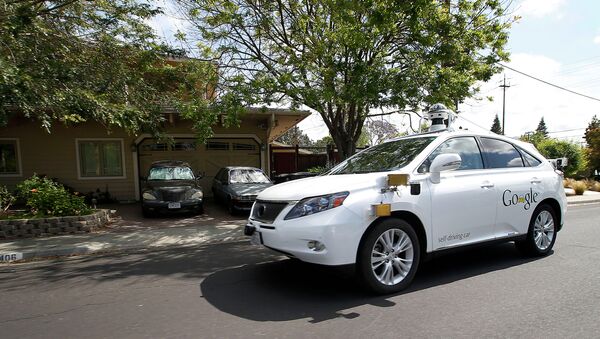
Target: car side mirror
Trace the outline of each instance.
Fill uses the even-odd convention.
[[[201,179],[205,176],[205,172],[197,172],[196,175],[196,179]]]
[[[441,154],[435,157],[430,166],[430,178],[431,182],[436,184],[440,182],[440,173],[446,171],[456,170],[461,166],[462,162],[460,155],[455,153],[448,153],[446,154]]]

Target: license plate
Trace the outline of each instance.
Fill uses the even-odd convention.
[[[181,208],[181,203],[177,202],[172,202],[168,203],[168,208],[171,209],[177,209]]]
[[[254,245],[262,245],[262,239],[260,235],[260,232],[256,231],[255,231],[251,237],[251,244]]]

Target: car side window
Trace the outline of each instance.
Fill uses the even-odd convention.
[[[525,161],[526,166],[533,167],[539,166],[542,162],[538,159],[524,150],[520,148],[519,149],[519,150]]]
[[[224,170],[222,176],[222,180],[223,184],[229,184],[230,171],[228,170]]]
[[[215,177],[218,181],[223,182],[224,175],[225,171],[226,170],[223,169],[219,170],[219,171]]]
[[[487,168],[501,168],[520,167],[524,167],[524,163],[521,155],[513,145],[507,142],[500,140],[489,138],[481,138],[481,142],[486,156],[487,164]]]
[[[480,150],[474,137],[459,137],[450,139],[441,144],[435,151],[431,153],[427,159],[421,165],[418,170],[419,173],[425,173],[429,172],[429,167],[435,157],[441,154],[451,153],[455,153],[459,154],[462,160],[461,165],[457,170],[462,170],[483,169],[483,162]]]

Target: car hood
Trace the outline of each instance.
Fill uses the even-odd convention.
[[[257,195],[265,189],[274,185],[271,183],[254,183],[250,184],[238,183],[228,185],[229,190],[230,190],[239,196],[246,195]]]
[[[282,183],[269,188],[258,195],[257,199],[261,200],[280,201],[297,201],[304,198],[334,193],[346,191],[352,192],[352,191],[375,187],[381,187],[385,184],[386,174],[378,173],[369,173],[367,174],[355,174],[329,175],[306,178]]]

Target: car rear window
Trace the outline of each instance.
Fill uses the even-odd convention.
[[[533,167],[539,166],[542,162],[538,159],[524,150],[520,148],[519,149],[523,158],[525,160],[526,166]]]
[[[483,146],[488,168],[501,168],[524,167],[524,163],[521,155],[513,145],[507,142],[501,140],[489,138],[481,138],[482,146]]]

